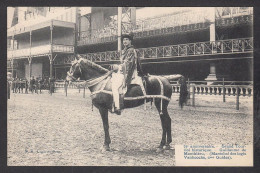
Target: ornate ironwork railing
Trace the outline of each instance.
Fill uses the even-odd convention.
[[[216,18],[228,18],[237,16],[248,15],[252,15],[253,13],[253,7],[216,7]]]
[[[190,30],[196,30],[201,28],[205,28],[205,25],[208,26],[208,23],[213,20],[212,15],[212,9],[204,9],[206,10],[192,11],[176,14],[169,14],[162,16],[141,20],[137,20],[134,27],[129,23],[124,23],[123,26],[126,30],[130,30],[135,33],[135,37],[144,37],[150,35],[156,35],[159,33],[154,32],[147,34],[147,32],[157,30],[161,34],[169,33],[166,28],[174,28],[169,32],[178,32]],[[216,21],[217,25],[230,25],[235,23],[239,23],[252,20],[247,16],[253,14],[253,7],[217,7],[215,15],[216,17]],[[102,29],[94,30],[83,31],[80,36],[80,40],[78,41],[78,45],[94,44],[104,42],[115,41],[117,38],[117,30],[116,19],[107,26]]]
[[[189,25],[199,23],[205,23],[210,21],[211,20],[210,17],[212,12],[209,10],[202,10],[198,11],[193,11],[176,14],[169,14],[164,16],[158,17],[142,20],[140,20],[136,22],[136,26],[134,29],[135,32],[146,31],[157,29],[161,29],[163,28],[180,26],[185,25]]]
[[[196,11],[188,12],[177,14],[170,14],[163,16],[148,19],[136,21],[136,26],[134,27],[129,23],[124,23],[123,26],[126,30],[130,30],[135,33],[137,32],[141,32],[172,27],[202,23],[206,23],[211,19],[208,19],[210,11],[209,10],[205,10],[203,11]],[[117,36],[117,25],[113,24],[116,22],[114,22],[110,25],[106,26],[102,29],[82,32],[80,36],[80,40],[78,43],[79,45],[90,44],[107,41],[114,41],[110,39],[116,39],[118,38],[113,36]],[[108,39],[106,41],[106,38],[110,38]]]
[[[64,45],[53,45],[53,52],[57,52],[68,53],[74,53],[74,46]]]
[[[58,65],[71,64],[73,60],[74,61],[75,60],[75,56],[73,55],[68,55],[68,56],[60,58],[61,57],[56,58],[54,61],[54,65]]]
[[[236,39],[222,40],[203,42],[191,43],[176,45],[161,46],[157,47],[142,48],[136,49],[138,56],[142,58],[161,58],[186,56],[203,55],[208,55],[223,54],[230,53],[253,52],[253,38],[252,37],[248,38],[240,38]],[[120,53],[116,51],[111,51],[107,52],[102,52],[96,53],[82,54],[83,57],[87,59],[92,61],[99,62],[112,61],[119,60]]]
[[[7,51],[7,55],[8,59],[15,58],[20,58],[32,56],[38,56],[48,54],[52,53],[51,52],[51,45],[49,44],[47,45],[42,45],[40,46],[23,49],[13,50],[9,50]],[[74,51],[74,46],[60,45],[53,45],[52,47],[54,52],[71,53],[75,52]]]

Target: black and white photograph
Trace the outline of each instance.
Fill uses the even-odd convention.
[[[253,127],[254,65],[253,7],[99,7],[75,6],[71,7],[27,6],[9,6],[7,12],[7,166],[126,166],[157,167],[220,166],[253,167]]]

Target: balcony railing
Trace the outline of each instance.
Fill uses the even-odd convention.
[[[216,18],[229,18],[238,16],[247,15],[252,15],[253,13],[253,7],[216,7]]]
[[[51,53],[51,45],[49,44],[47,45],[45,45],[34,47],[23,49],[13,50],[9,50],[7,51],[7,55],[8,59],[15,58],[22,58],[32,56],[39,56],[46,55]],[[53,51],[55,53],[74,53],[74,46],[60,45],[52,45]]]
[[[159,58],[182,57],[180,56],[210,55],[221,54],[234,53],[253,52],[253,38],[241,38],[237,39],[221,40],[215,41],[201,42],[184,44],[176,45],[172,45],[156,47],[142,48],[136,49],[138,56],[144,59]],[[96,53],[82,54],[83,57],[87,59],[95,62],[118,61],[120,56],[119,51],[111,51],[107,52],[102,52]]]
[[[211,10],[203,10],[199,11],[194,11],[176,14],[168,14],[168,15],[141,20],[136,21],[135,28],[129,23],[123,23],[124,30],[128,30],[137,33],[150,31],[157,30],[162,30],[167,28],[176,27],[187,26],[192,26],[191,29],[189,30],[196,30],[205,27],[201,27],[201,24],[207,24],[213,20]],[[104,42],[113,41],[117,39],[117,24],[116,26],[117,21],[116,20],[112,22],[107,26],[102,29],[94,30],[82,31],[80,37],[80,41],[78,41],[78,45],[94,44]],[[218,23],[219,23],[219,19],[231,18],[234,17],[248,15],[253,15],[253,7],[217,7],[215,15]],[[161,32],[162,35],[165,32]],[[197,25],[193,27],[192,25]]]
[[[195,11],[178,14],[170,14],[163,16],[153,18],[149,19],[141,20],[136,21],[136,26],[132,28],[132,25],[128,23],[124,23],[123,26],[125,30],[128,30],[134,32],[141,32],[153,30],[179,26],[188,25],[199,23],[205,23],[209,21],[210,12],[209,10],[205,11]],[[117,36],[117,25],[115,25],[116,21],[112,22],[109,26],[105,26],[103,29],[88,31],[83,31],[80,36],[80,38],[79,45],[90,44],[107,41],[113,41],[111,40],[104,40],[104,38],[112,37],[113,40],[114,36]],[[114,38],[117,39],[117,37]]]
[[[51,50],[51,45],[41,45],[43,46],[32,47],[31,50],[31,56],[35,56],[45,54],[49,54]],[[30,52],[30,49],[29,50]]]
[[[74,46],[62,45],[53,45],[53,52],[58,52],[69,53],[73,53],[74,51]]]
[[[205,23],[210,21],[213,19],[210,19],[211,13],[211,11],[209,10],[205,10],[201,11],[194,11],[176,14],[171,14],[160,17],[157,17],[149,19],[144,20],[140,20],[136,22],[136,27],[134,28],[134,32],[147,31],[152,30],[165,28],[170,27],[174,27],[178,26],[189,25],[199,23]]]

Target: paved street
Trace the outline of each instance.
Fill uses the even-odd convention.
[[[196,103],[197,107],[185,106],[183,110],[179,108],[177,100],[177,95],[173,95],[171,103],[169,107],[169,113],[172,119],[172,129],[173,141],[171,150],[160,153],[156,153],[155,151],[160,142],[162,132],[160,119],[154,107],[150,110],[150,104],[147,104],[147,111],[145,111],[143,106],[134,109],[124,110],[121,116],[109,114],[110,131],[111,139],[111,152],[101,152],[100,148],[103,144],[104,138],[102,121],[97,109],[91,110],[91,101],[89,97],[89,93],[86,93],[86,98],[82,98],[82,90],[80,94],[77,90],[70,90],[67,98],[62,90],[60,90],[51,96],[46,91],[42,94],[15,94],[11,93],[11,98],[8,102],[8,166],[98,166],[102,165],[109,166],[175,166],[174,145],[179,144],[217,144],[228,143],[251,144],[253,139],[252,136],[253,121],[252,110],[252,97],[248,98],[241,98],[240,111],[235,110],[235,97],[232,96],[227,98],[227,102],[223,104],[221,96],[196,96]]]

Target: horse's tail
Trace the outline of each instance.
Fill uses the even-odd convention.
[[[184,76],[181,76],[179,80],[180,88],[179,104],[179,105],[182,109],[185,102],[186,104],[188,94],[186,80]]]

